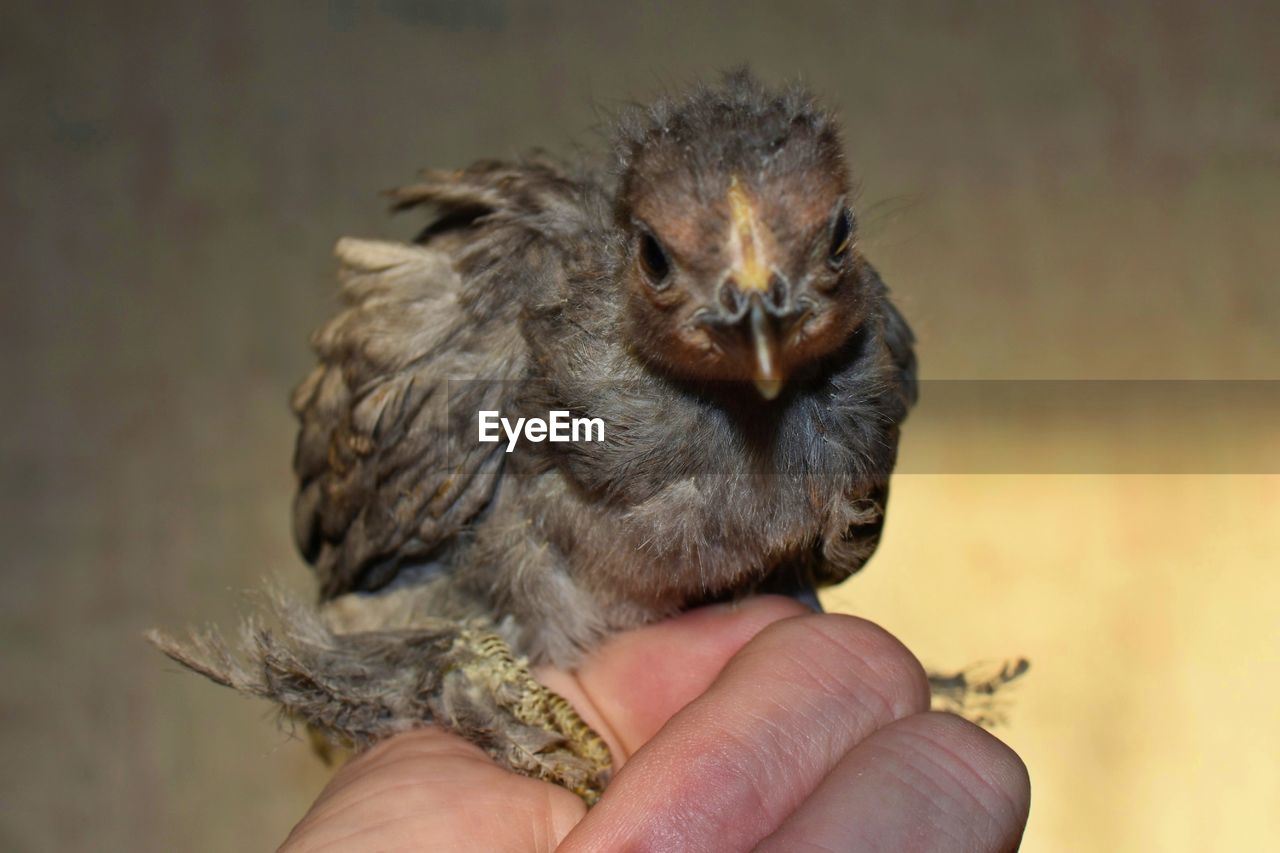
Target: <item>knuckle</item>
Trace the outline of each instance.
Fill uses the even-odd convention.
[[[815,681],[820,689],[844,695],[873,708],[882,724],[928,709],[929,687],[923,667],[911,652],[889,632],[867,620],[839,614],[813,614],[785,620],[774,624],[761,633],[761,645],[771,653],[780,654],[781,663],[794,675],[805,676]]]

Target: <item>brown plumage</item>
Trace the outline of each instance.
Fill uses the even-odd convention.
[[[292,397],[301,425],[296,452],[295,536],[319,576],[322,604],[319,615],[287,610],[284,630],[253,632],[245,663],[211,642],[190,650],[169,642],[165,651],[225,683],[278,701],[288,712],[337,739],[359,745],[423,721],[440,723],[483,744],[503,763],[595,794],[608,770],[570,721],[543,710],[530,721],[476,675],[477,636],[500,636],[520,659],[569,667],[606,636],[700,603],[767,589],[798,593],[847,578],[870,558],[880,536],[900,425],[916,395],[911,333],[859,246],[849,180],[834,119],[799,88],[773,93],[740,72],[718,86],[624,113],[616,125],[613,168],[601,175],[543,160],[478,163],[458,172],[434,172],[393,194],[397,208],[429,207],[436,217],[414,244],[345,240],[338,244],[345,307],[313,337],[320,363]],[[603,442],[483,444],[475,439],[480,409],[517,417],[563,410],[604,421]],[[499,664],[507,684],[523,683],[518,661]]]

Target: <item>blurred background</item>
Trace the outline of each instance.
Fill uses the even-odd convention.
[[[311,364],[306,336],[335,306],[331,245],[341,234],[407,239],[419,220],[389,218],[376,191],[410,180],[420,166],[457,167],[475,158],[595,145],[607,111],[746,61],[771,82],[802,77],[842,113],[860,189],[866,246],[916,328],[927,379],[1280,379],[1280,10],[1273,2],[850,2],[601,4],[376,0],[211,3],[6,2],[0,12],[0,242],[5,270],[0,305],[0,523],[3,527],[0,602],[0,849],[253,850],[278,844],[327,778],[305,744],[277,731],[266,708],[176,671],[141,641],[145,627],[234,622],[267,576],[304,591],[310,580],[288,537],[293,425],[285,397]],[[867,570],[827,597],[827,604],[881,621],[937,668],[1024,654],[1033,660],[1000,733],[1029,763],[1035,796],[1024,850],[1256,849],[1280,836],[1280,466],[1260,455],[1222,475],[1205,466],[1125,473],[1090,465],[1077,472],[940,470],[910,462],[952,434],[909,422],[884,545]],[[1275,439],[1275,427],[1229,414],[1184,447]],[[999,422],[1004,447],[1034,453],[1046,424],[1012,416]],[[1137,448],[1178,424],[1157,417],[1122,439]]]

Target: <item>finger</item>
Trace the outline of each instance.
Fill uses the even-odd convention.
[[[855,849],[873,851],[996,851],[1017,850],[1028,815],[1030,790],[1026,767],[1016,753],[998,739],[969,722],[949,714],[927,713],[902,719],[874,733],[845,756],[814,793],[757,849],[771,851]]]
[[[435,728],[422,728],[393,737],[348,762],[337,773],[283,845],[281,851],[423,849],[504,851],[551,850],[586,811],[582,801],[566,790],[505,771],[492,762],[482,750],[466,741]],[[502,820],[481,820],[482,815],[502,814]]]
[[[729,663],[707,691],[674,716],[655,737],[631,758],[597,805],[566,839],[565,849],[746,849],[774,831],[854,745],[889,722],[926,710],[929,702],[928,685],[921,665],[896,639],[871,623],[851,616],[800,616],[776,622],[759,633]]]
[[[759,596],[731,605],[715,605],[697,609],[665,621],[615,636],[580,666],[575,677],[552,671],[538,671],[539,678],[570,701],[590,724],[609,741],[617,766],[657,732],[680,709],[705,691],[731,658],[763,628],[782,619],[810,612],[792,599],[776,596]]]

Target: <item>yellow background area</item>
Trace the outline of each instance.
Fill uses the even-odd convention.
[[[410,181],[419,167],[451,168],[532,148],[597,147],[611,109],[747,61],[770,82],[802,77],[843,117],[861,241],[917,332],[925,379],[1280,379],[1280,16],[1274,2],[785,2],[604,3],[408,0],[186,3],[17,0],[0,11],[0,230],[5,268],[0,323],[0,573],[0,849],[270,850],[308,806],[326,777],[304,743],[279,733],[267,708],[175,670],[141,641],[145,628],[236,622],[268,577],[305,592],[312,584],[289,539],[293,424],[286,395],[312,364],[306,337],[336,306],[331,246],[340,235],[407,240],[422,225],[414,215],[391,220],[377,191]],[[1027,759],[1035,794],[1024,850],[1263,850],[1280,837],[1280,580],[1280,490],[1273,425],[1236,410],[1194,421],[1143,419],[1131,434],[1068,434],[1116,463],[1143,449],[1230,445],[1258,448],[1259,475],[1107,474],[1110,464],[1061,475],[953,473],[926,460],[952,459],[975,433],[1025,459],[1065,429],[1012,415],[950,432],[922,410],[907,425],[897,475],[881,552],[827,602],[883,623],[937,669],[1025,654],[1034,666],[1011,694],[1004,737]]]
[[[823,597],[829,609],[865,615],[897,633],[931,669],[957,669],[971,662],[1026,655],[1032,670],[1007,691],[1007,723],[995,731],[1022,755],[1033,777],[1033,806],[1024,850],[1150,850],[1259,849],[1280,834],[1280,819],[1274,807],[1280,788],[1280,694],[1275,685],[1280,655],[1280,578],[1275,570],[1280,549],[1280,476],[948,476],[908,475],[895,479],[886,543],[864,573]]]

